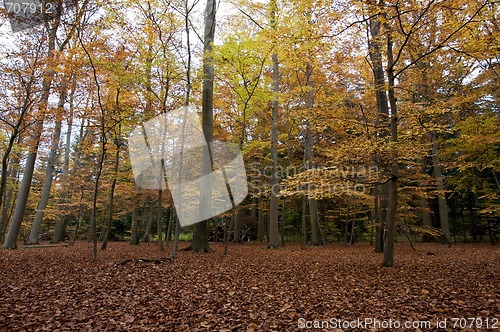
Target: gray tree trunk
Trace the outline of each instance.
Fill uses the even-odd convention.
[[[307,211],[306,213],[307,205],[307,200],[305,194],[302,198],[302,221],[301,225],[302,241],[302,247],[303,249],[307,249]]]
[[[314,245],[323,245],[321,239],[319,226],[318,207],[317,200],[313,197],[308,197],[311,234],[311,243]],[[309,122],[307,119],[304,148],[304,166],[307,170],[313,163],[314,151],[313,147],[315,142],[315,138],[313,133],[309,126]],[[306,70],[306,84],[308,88],[306,100],[306,105],[308,109],[312,109],[314,106],[314,83],[312,79],[313,70],[311,66],[308,62]]]
[[[160,251],[163,251],[163,203],[162,205],[163,197],[163,190],[159,189],[161,190],[158,190],[158,216],[156,222],[156,230],[158,234],[158,249],[160,249]]]
[[[420,208],[423,227],[430,228],[432,227],[432,221],[431,217],[429,204],[427,198],[424,193],[419,197],[420,203]],[[421,173],[426,176],[426,165],[425,158],[422,158],[422,162],[421,160],[422,166]],[[423,242],[428,242],[432,241],[432,237],[429,234],[425,233],[422,238]]]
[[[57,15],[55,19],[50,26],[48,40],[47,68],[45,69],[41,95],[38,112],[39,112],[31,137],[33,144],[27,157],[20,190],[17,197],[15,210],[7,236],[3,245],[4,248],[11,249],[17,248],[17,241],[24,216],[31,187],[31,183],[34,171],[38,148],[43,130],[43,126],[45,118],[45,112],[48,102],[50,94],[50,90],[55,73],[51,66],[54,58],[54,54],[57,31],[60,21],[60,15]]]
[[[265,220],[266,220],[264,212],[264,204],[263,199],[259,197],[258,200],[259,209],[258,210],[258,218],[257,237],[257,241],[261,242],[264,241],[266,230]]]
[[[30,101],[32,97],[32,86],[34,77],[31,75],[30,80],[26,84],[25,88],[26,92],[19,116],[16,122],[12,128],[12,133],[10,136],[2,158],[2,162],[0,180],[0,207],[4,202],[4,195],[6,191],[7,187],[8,169],[8,165],[11,152],[16,142],[16,139],[20,143],[20,137],[21,125],[23,124],[25,115],[28,110],[30,105]],[[0,229],[4,228],[3,225],[8,221],[3,218],[0,221]],[[36,62],[34,65],[36,66]],[[2,237],[3,239],[3,232]]]
[[[433,176],[436,182],[436,186],[437,192],[439,212],[440,223],[443,234],[444,242],[450,244],[451,242],[449,220],[448,213],[448,208],[446,200],[444,183],[442,173],[442,168],[440,162],[439,154],[439,150],[437,142],[437,133],[434,131],[430,131],[430,138],[432,145]]]
[[[240,214],[240,210],[236,208],[236,210],[234,218],[234,222],[233,241],[235,243],[240,243],[241,241],[241,231]]]
[[[120,132],[118,132],[118,138],[115,139],[116,146],[115,159],[115,163],[113,171],[113,177],[109,195],[109,209],[107,218],[107,222],[105,234],[104,239],[101,245],[101,250],[106,250],[109,239],[111,234],[113,221],[114,205],[114,196],[116,185],[118,173],[120,158],[120,152],[121,142],[119,138]]]
[[[150,206],[148,220],[143,238],[143,242],[147,244],[150,240],[150,236],[153,225],[155,210],[155,204],[152,203],[151,208]]]
[[[398,141],[398,111],[396,102],[395,91],[394,63],[393,54],[393,49],[392,32],[386,17],[385,21],[387,44],[387,65],[388,87],[388,96],[391,112],[390,122],[391,138],[391,143],[395,143],[391,152],[390,169],[389,193],[388,200],[388,208],[386,226],[386,231],[384,243],[384,255],[382,265],[386,267],[392,267],[394,264],[394,245],[396,229],[396,219],[398,204],[398,192],[399,170],[399,164],[397,158],[398,153],[396,144]]]
[[[3,198],[3,201],[0,218],[0,241],[3,243],[5,239],[5,235],[7,226],[9,220],[15,205],[15,201],[13,201],[16,186],[19,180],[18,180],[20,165],[20,158],[19,153],[14,153],[12,159],[9,163],[9,168],[7,176],[9,180],[10,178],[10,182],[6,182],[6,192]],[[16,144],[20,144],[21,140],[21,136],[19,134]]]
[[[66,84],[62,83],[58,105],[55,125],[52,138],[52,141],[48,158],[44,185],[31,230],[27,243],[30,245],[38,243],[38,239],[41,229],[44,214],[49,198],[52,185],[53,177],[55,170],[55,165],[61,132],[63,114],[64,112],[64,104],[66,99],[67,91]]]
[[[165,239],[167,249],[169,245],[169,242],[171,239],[174,221],[174,215],[173,213],[174,209],[173,204],[172,202],[169,208],[169,218],[166,233],[166,237]]]
[[[271,189],[270,207],[269,226],[269,238],[268,247],[272,249],[281,247],[282,243],[280,237],[278,215],[280,186],[279,185],[280,179],[277,171],[278,163],[277,153],[278,137],[278,104],[279,82],[279,66],[278,55],[275,51],[272,55],[272,72],[273,86],[272,113],[271,136],[271,152],[272,168]],[[271,14],[270,23],[272,29],[276,29],[276,19],[277,5],[276,0],[271,0],[270,5]]]
[[[66,214],[68,207],[68,199],[70,186],[69,181],[69,169],[73,123],[74,105],[74,97],[76,89],[76,75],[73,74],[71,91],[69,101],[69,112],[67,128],[64,159],[63,166],[63,172],[60,185],[61,185],[61,195],[59,205],[59,212],[57,218],[51,243],[57,243],[64,240],[65,227],[68,218]],[[83,125],[80,131],[80,137],[83,137]]]
[[[130,243],[134,245],[138,245],[140,241],[139,232],[139,209],[137,199],[137,187],[133,198],[132,222],[131,220],[131,239]]]
[[[385,87],[385,79],[382,58],[380,35],[381,21],[375,18],[370,20],[369,25],[370,33],[371,37],[369,42],[370,52],[370,57],[372,64],[377,104],[377,109],[376,128],[375,139],[384,139],[388,134],[387,127],[389,111],[387,97]],[[377,193],[378,207],[375,246],[375,252],[382,253],[384,245],[384,232],[386,220],[388,203],[387,199],[388,195],[388,183],[382,183],[377,186]],[[375,162],[378,167],[380,163],[379,156],[375,156]],[[380,180],[382,180],[382,173],[381,176]]]
[[[158,212],[157,221],[157,229],[158,243],[159,249],[162,253],[164,251],[163,240],[163,207],[162,203],[163,199],[163,190],[160,189],[158,192],[158,204],[157,209],[158,207],[157,214]]]
[[[214,40],[216,20],[216,0],[207,0],[205,11],[204,34],[204,52],[205,56],[203,62],[203,71],[204,75],[202,97],[202,125],[204,136],[209,148],[210,148],[213,141],[213,103],[214,81],[214,77],[213,58],[209,55],[212,50],[212,45]],[[193,236],[193,240],[189,249],[196,252],[212,252],[208,240],[209,235],[208,220],[204,220],[194,225]],[[210,165],[203,163],[203,174],[208,174],[212,172],[212,166],[210,161]],[[204,156],[203,159],[211,161],[211,157]],[[200,198],[205,201],[209,198]]]

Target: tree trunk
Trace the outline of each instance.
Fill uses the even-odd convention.
[[[173,203],[172,203],[169,208],[169,219],[166,234],[166,247],[168,248],[172,233],[174,220],[174,215],[173,211],[174,211]]]
[[[309,204],[310,223],[311,229],[311,243],[314,245],[322,245],[325,243],[322,243],[321,238],[319,227],[318,208],[317,204],[317,200],[313,198],[309,198],[308,200]]]
[[[177,257],[177,255],[179,243],[179,238],[181,229],[178,216],[176,214],[175,216],[175,225],[174,238],[174,242],[172,252],[172,256],[175,260]]]
[[[240,213],[239,209],[236,208],[237,211],[236,212],[234,218],[234,224],[233,239],[233,243],[240,243],[241,241],[241,230],[240,217]]]
[[[385,183],[377,186],[379,187],[378,193],[378,197],[375,198],[379,201],[378,202],[377,223],[376,227],[375,242],[375,253],[382,253],[384,246],[384,236],[385,222],[387,217],[388,201],[388,185],[389,184]]]
[[[427,198],[424,193],[419,197],[420,203],[420,209],[421,213],[422,223],[425,228],[432,228],[432,221],[431,217],[429,204]],[[424,242],[431,242],[433,237],[428,234],[428,233],[424,233],[422,240]],[[422,167],[421,171],[422,175],[426,176],[426,165],[425,158],[422,158]],[[425,191],[425,186],[424,189]]]
[[[443,178],[442,173],[442,168],[440,163],[439,152],[437,141],[437,134],[434,130],[429,133],[432,146],[433,175],[436,182],[437,195],[438,199],[439,215],[440,223],[443,234],[443,239],[446,244],[451,244],[448,210],[446,199],[444,191],[445,190]]]
[[[378,189],[378,188],[377,184],[376,186],[375,184],[373,191],[374,201],[374,206],[372,212],[372,220],[370,228],[370,243],[369,241],[370,246],[374,245],[377,239],[376,226],[377,228],[377,218],[379,211]]]
[[[134,205],[132,213],[131,232],[131,239],[130,243],[133,245],[138,245],[140,241],[139,240],[139,210],[135,197],[134,198]]]
[[[265,236],[266,232],[265,221],[266,220],[264,212],[264,205],[263,198],[259,198],[258,201],[259,208],[258,211],[258,218],[257,237],[257,241],[260,242],[264,241]]]
[[[369,43],[370,53],[370,57],[372,64],[377,104],[376,130],[375,137],[376,140],[383,140],[388,134],[387,127],[389,111],[385,85],[385,79],[381,51],[380,31],[381,23],[378,17],[370,20],[369,25],[371,37]],[[388,201],[387,203],[388,187],[388,183],[383,182],[377,186],[378,200],[378,206],[375,247],[375,252],[382,253],[384,245],[384,230],[386,221]],[[380,168],[379,156],[375,155],[375,164]]]
[[[382,266],[387,267],[392,267],[394,264],[394,246],[395,236],[396,222],[397,196],[397,178],[393,177],[390,182],[389,193],[388,201],[389,201],[388,207],[387,220],[385,231],[383,258]]]
[[[97,208],[100,178],[102,174],[104,163],[106,151],[106,142],[104,126],[104,119],[101,119],[101,149],[97,166],[97,173],[95,179],[93,190],[92,210],[89,225],[89,238],[93,243],[93,261],[97,261],[97,219]],[[105,115],[101,114],[102,118]]]
[[[20,114],[18,119],[13,127],[13,131],[9,138],[9,140],[4,152],[2,159],[1,173],[0,178],[0,206],[2,206],[4,202],[4,195],[7,189],[8,167],[10,155],[16,141],[20,142],[20,130],[22,123],[23,125],[25,115],[29,108],[30,102],[31,97],[32,99],[32,85],[34,77],[32,75],[25,88],[26,92]],[[0,221],[0,229],[5,228],[3,224],[7,222],[7,220],[3,218]],[[2,240],[3,238],[3,232],[2,234]]]
[[[32,139],[34,141],[34,145],[28,155],[26,159],[23,176],[19,193],[16,202],[13,218],[3,247],[9,249],[17,248],[17,241],[24,215],[31,187],[31,182],[34,172],[35,164],[39,142],[43,126],[43,114],[37,122]]]
[[[308,197],[311,234],[311,243],[314,245],[323,245],[320,234],[317,201],[314,197]],[[309,168],[313,162],[314,153],[313,148],[315,141],[314,135],[310,127],[308,119],[306,121],[306,128],[304,148],[304,165],[305,169],[309,169]],[[313,72],[310,63],[307,63],[306,70],[306,85],[308,89],[306,100],[306,105],[308,109],[312,109],[314,106],[314,84],[312,77]]]
[[[97,222],[96,218],[97,214],[97,205],[99,189],[99,183],[102,173],[106,156],[107,132],[105,115],[106,111],[102,102],[101,95],[101,87],[97,75],[97,71],[91,55],[88,51],[80,37],[80,45],[84,51],[89,61],[92,71],[93,77],[97,90],[97,97],[100,113],[99,125],[100,133],[100,149],[93,191],[92,210],[89,225],[89,238],[91,238],[93,243],[93,261],[97,262]]]
[[[57,31],[60,21],[60,10],[50,25],[48,40],[48,47],[47,64],[45,69],[41,95],[39,105],[37,119],[30,138],[33,144],[27,157],[22,181],[20,191],[19,191],[13,218],[5,241],[3,247],[9,249],[17,248],[17,241],[21,226],[23,220],[31,186],[31,182],[33,177],[38,148],[43,130],[46,109],[50,94],[50,91],[55,71],[52,69]]]
[[[15,206],[15,201],[13,201],[14,194],[15,190],[14,189],[18,180],[20,165],[20,157],[18,153],[15,153],[12,159],[9,164],[10,168],[7,175],[11,182],[9,187],[6,181],[6,192],[3,198],[1,213],[0,218],[0,242],[3,243],[5,239],[5,235],[8,222],[12,214],[12,212]],[[21,143],[21,136],[18,136],[17,144]]]
[[[113,177],[109,195],[109,208],[107,220],[106,230],[105,234],[104,239],[101,245],[101,250],[106,250],[107,245],[111,234],[113,221],[114,205],[115,189],[117,180],[120,158],[120,151],[121,143],[119,138],[115,139],[116,146],[115,159],[115,163],[113,171]]]
[[[69,112],[67,128],[64,159],[63,168],[63,172],[61,182],[61,194],[58,214],[51,243],[57,243],[64,240],[64,236],[67,219],[66,212],[68,208],[69,185],[69,168],[72,134],[74,107],[74,97],[76,89],[76,75],[73,75],[72,80],[72,84],[69,103]],[[82,137],[83,129],[82,125],[80,132],[80,137]]]
[[[304,194],[302,197],[302,223],[301,227],[302,239],[302,249],[307,249],[307,212],[306,214],[307,206],[307,202],[306,197]]]
[[[394,70],[393,49],[392,32],[386,17],[385,21],[387,44],[387,63],[388,91],[389,101],[391,112],[390,122],[391,136],[391,143],[393,143],[391,154],[390,166],[390,176],[388,202],[388,208],[386,226],[386,231],[384,243],[384,254],[382,266],[391,267],[394,265],[394,245],[396,229],[396,219],[398,204],[398,189],[399,171],[397,143],[398,141],[398,112],[395,95],[395,83]]]
[[[355,236],[356,222],[354,218],[351,222],[351,228],[350,235],[349,244],[352,245],[354,244],[356,239],[355,240]]]
[[[157,226],[158,246],[160,251],[162,252],[164,251],[163,240],[163,207],[162,203],[163,199],[163,190],[160,189],[158,192],[158,209],[157,214],[158,212],[157,221]]]
[[[279,186],[278,163],[277,153],[278,137],[278,105],[279,83],[279,68],[278,55],[275,50],[272,56],[272,69],[273,89],[272,110],[271,139],[271,153],[272,167],[271,190],[270,208],[269,227],[269,240],[268,247],[272,249],[281,247],[282,243],[280,237],[278,216],[280,184]],[[276,28],[276,15],[277,7],[276,0],[271,0],[271,18],[270,22],[272,30]]]
[[[61,87],[56,118],[56,121],[52,138],[52,142],[48,158],[44,185],[40,200],[37,209],[31,230],[27,243],[30,245],[38,243],[38,237],[40,232],[44,214],[49,198],[55,169],[55,165],[61,132],[63,112],[64,112],[64,104],[66,99],[67,91],[66,85],[64,82]]]
[[[205,56],[203,60],[203,69],[204,77],[203,82],[202,105],[202,128],[209,150],[213,141],[213,107],[214,77],[213,59],[210,55],[214,39],[216,19],[216,0],[207,0],[205,12],[204,33],[204,52]],[[208,220],[204,220],[194,225],[193,236],[193,240],[189,249],[196,252],[212,252],[208,241],[209,233]],[[209,157],[210,163],[203,163],[204,167],[201,174],[210,174],[212,171],[211,157]],[[206,201],[209,197],[202,197],[201,200]],[[203,156],[205,161],[207,156]]]
[[[146,229],[144,234],[143,241],[144,243],[148,243],[150,240],[150,236],[153,225],[155,210],[155,206],[152,202],[149,210],[148,223],[147,221]]]

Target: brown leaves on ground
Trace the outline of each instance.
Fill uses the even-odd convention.
[[[457,245],[450,248],[436,244],[418,245],[415,252],[405,244],[396,246],[396,268],[380,268],[381,256],[364,243],[352,246],[332,245],[301,250],[297,245],[288,245],[282,250],[267,250],[264,244],[232,245],[226,258],[220,245],[212,245],[216,252],[212,254],[180,253],[176,261],[159,252],[155,244],[130,245],[126,243],[111,243],[106,251],[100,252],[98,263],[91,262],[91,244],[78,243],[74,246],[0,251],[0,329],[7,331],[81,331],[298,331],[300,318],[318,324],[332,319],[353,320],[368,318],[405,321],[428,320],[435,324],[437,320],[448,320],[447,329],[452,331],[451,318],[500,318],[500,249],[483,245]]]

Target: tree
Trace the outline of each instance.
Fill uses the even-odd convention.
[[[63,114],[67,91],[67,83],[63,81],[60,88],[60,94],[56,112],[56,121],[52,138],[52,141],[47,162],[47,168],[45,177],[45,181],[42,194],[37,208],[37,212],[34,219],[29,237],[26,244],[34,244],[38,243],[38,237],[41,230],[42,221],[49,197],[52,186],[53,177],[55,169],[56,156],[58,151],[61,132]]]
[[[208,150],[210,150],[213,143],[213,105],[214,83],[214,76],[213,59],[210,53],[212,50],[212,45],[214,40],[216,19],[216,0],[207,0],[205,10],[204,37],[203,41],[204,45],[203,72],[202,107],[202,127],[205,139],[208,145]],[[194,225],[193,234],[193,240],[189,249],[196,252],[212,252],[208,240],[209,231],[208,226],[208,220],[204,220]],[[205,155],[206,151],[204,149],[202,159],[211,161],[209,163],[203,162],[202,174],[208,174],[212,172],[212,157]],[[210,201],[208,197],[200,197],[200,207],[203,208]]]
[[[47,65],[44,74],[42,92],[39,103],[36,123],[30,138],[32,145],[31,150],[26,159],[25,170],[21,186],[16,203],[16,207],[7,236],[3,245],[4,248],[11,249],[17,248],[17,241],[22,221],[23,220],[31,186],[40,138],[42,134],[47,105],[50,95],[50,90],[55,72],[52,68],[53,65],[57,31],[60,23],[62,9],[59,5],[55,19],[49,22],[48,38]]]
[[[271,115],[272,119],[271,130],[271,154],[272,168],[271,191],[269,223],[269,240],[268,247],[272,249],[279,248],[282,246],[278,224],[279,222],[278,218],[279,192],[280,191],[279,187],[278,160],[277,152],[278,144],[278,110],[279,102],[278,98],[279,92],[279,64],[277,51],[273,49],[272,58],[273,98],[271,102]],[[270,23],[271,29],[275,30],[277,17],[277,4],[276,0],[270,0]]]
[[[11,87],[13,94],[2,93],[1,97],[2,101],[2,114],[0,120],[6,127],[7,133],[1,136],[8,141],[3,152],[0,180],[0,205],[1,209],[0,226],[0,240],[3,242],[8,221],[8,213],[13,193],[12,183],[9,184],[9,179],[14,180],[17,176],[17,171],[16,166],[19,162],[18,152],[14,156],[10,155],[21,142],[23,132],[34,124],[28,117],[32,111],[33,106],[36,101],[36,97],[34,93],[34,87],[41,57],[41,44],[34,48],[31,43],[27,43],[26,48],[19,51],[25,56],[21,57],[17,53],[6,55],[11,58],[20,58],[19,65],[13,64],[9,66],[2,64],[2,80],[5,82],[12,82],[15,84]],[[30,47],[33,51],[29,52]]]

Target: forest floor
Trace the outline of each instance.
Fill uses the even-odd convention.
[[[418,330],[403,324],[414,324],[424,331],[471,331],[500,326],[500,248],[486,245],[456,245],[449,247],[436,244],[418,244],[414,252],[408,244],[395,245],[395,268],[381,268],[381,257],[366,244],[345,245],[335,244],[302,250],[299,245],[289,244],[282,250],[267,250],[265,244],[231,245],[225,258],[221,244],[212,244],[215,254],[203,254],[181,251],[174,262],[166,252],[160,253],[155,243],[133,246],[126,243],[110,243],[107,251],[100,251],[97,263],[92,261],[92,244],[78,243],[73,246],[49,247],[0,251],[0,331],[302,331],[306,327],[324,327],[323,331],[358,331],[398,330]],[[473,319],[465,321],[458,318]]]

